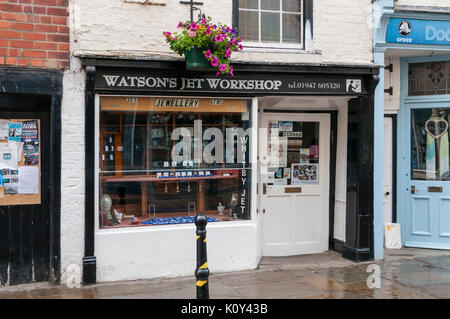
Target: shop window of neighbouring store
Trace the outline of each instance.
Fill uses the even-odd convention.
[[[449,132],[450,108],[433,108],[431,109],[416,109],[412,110],[412,129],[411,133],[412,137],[411,157],[412,161],[411,165],[413,180],[419,180],[444,181],[450,181],[450,147],[448,130]]]
[[[239,32],[247,46],[283,48],[297,48],[302,49],[304,46],[304,31],[305,11],[304,0],[239,0],[238,16],[239,24]]]
[[[210,222],[241,220],[250,220],[250,204],[251,166],[249,158],[251,105],[250,100],[153,97],[104,97],[100,98],[99,135],[99,196],[100,228],[148,226],[192,223],[195,215],[201,213],[208,216]]]
[[[415,63],[409,64],[409,96],[434,95],[439,95],[450,94],[450,61],[446,61],[442,62]]]

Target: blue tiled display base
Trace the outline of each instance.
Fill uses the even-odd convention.
[[[148,225],[151,224],[156,225],[175,224],[179,224],[194,223],[195,217],[193,216],[184,216],[180,217],[176,217],[158,218],[152,218],[142,222],[140,223]],[[208,218],[208,222],[216,222],[220,221],[217,218],[209,217]]]

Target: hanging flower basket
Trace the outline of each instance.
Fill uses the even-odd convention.
[[[191,49],[185,51],[184,53],[186,64],[186,68],[191,70],[204,71],[210,71],[215,69],[211,66],[211,65],[210,61],[205,57],[204,52],[208,49],[196,47],[192,47]]]
[[[178,29],[182,30],[176,33],[166,32],[163,33],[167,43],[169,43],[171,50],[180,55],[185,55],[187,69],[200,70],[217,70],[217,76],[221,74],[233,76],[233,68],[230,63],[230,58],[232,53],[241,51],[244,47],[240,43],[242,40],[238,35],[236,30],[221,24],[212,24],[210,17],[202,20],[198,23],[184,22],[178,22]]]

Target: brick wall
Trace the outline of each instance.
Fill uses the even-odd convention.
[[[69,46],[70,40],[68,22],[68,6],[69,0],[0,0],[0,64],[4,65],[25,66],[51,68],[58,68],[60,69],[69,67]]]

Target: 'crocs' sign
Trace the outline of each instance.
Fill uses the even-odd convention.
[[[386,36],[386,42],[390,43],[413,44],[440,45],[450,45],[450,21],[421,20],[415,19],[411,19],[391,18],[387,27]]]

